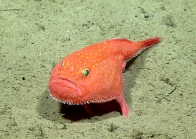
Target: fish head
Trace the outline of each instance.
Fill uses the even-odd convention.
[[[118,63],[111,59],[103,58],[105,59],[98,58],[94,59],[85,57],[79,57],[76,53],[67,56],[56,65],[53,70],[50,79],[49,84],[49,88],[50,94],[54,99],[63,103],[72,104],[83,104],[93,102],[105,102],[115,98],[113,97],[119,94],[111,94],[115,90],[117,91],[122,89],[121,84],[122,72],[122,68],[118,68]]]

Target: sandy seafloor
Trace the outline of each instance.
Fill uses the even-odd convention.
[[[69,0],[18,0],[14,1],[10,0],[0,0],[0,86],[1,90],[0,95],[0,138],[3,139],[40,139],[45,138],[54,139],[99,139],[103,138],[112,139],[196,139],[196,24],[196,0],[175,0],[171,1],[165,0]],[[133,61],[131,65],[123,75],[125,84],[124,91],[125,97],[130,109],[129,117],[126,120],[121,114],[118,104],[114,101],[105,104],[97,105],[88,105],[97,115],[89,118],[81,106],[61,106],[60,103],[50,98],[47,86],[50,74],[54,65],[66,55],[87,45],[109,39],[114,38],[127,38],[134,41],[145,39],[157,36],[162,37],[162,42],[144,52]]]

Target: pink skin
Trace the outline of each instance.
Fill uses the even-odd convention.
[[[94,115],[85,103],[103,103],[114,99],[118,102],[121,107],[122,113],[125,118],[128,118],[129,108],[124,97],[123,92],[122,71],[126,64],[124,61],[131,58],[135,56],[140,52],[146,49],[159,42],[161,38],[153,38],[142,41],[132,42],[126,39],[115,39],[91,45],[86,47],[67,56],[58,63],[53,70],[50,78],[49,87],[50,95],[56,100],[70,105],[75,104],[81,104],[85,109],[89,115]],[[87,74],[83,71],[87,70],[88,72]]]

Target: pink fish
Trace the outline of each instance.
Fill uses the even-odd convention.
[[[88,108],[87,103],[102,103],[110,101],[114,99],[118,102],[121,108],[124,117],[128,117],[129,109],[123,94],[123,90],[122,71],[126,64],[125,60],[132,58],[145,49],[150,47],[160,41],[160,37],[156,37],[142,41],[135,42],[125,39],[114,39],[90,45],[80,50],[74,52],[68,55],[59,62],[54,68],[51,75],[49,83],[49,88],[50,94],[54,99],[67,104],[80,104],[84,106],[88,113],[91,113],[90,109]]]

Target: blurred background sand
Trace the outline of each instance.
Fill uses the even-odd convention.
[[[5,139],[19,138],[34,139],[44,138],[57,139],[65,138],[74,139],[96,139],[100,138],[115,139],[131,139],[146,139],[150,138],[161,139],[190,139],[196,137],[196,46],[196,18],[195,9],[196,1],[192,0],[175,0],[171,2],[167,0],[112,0],[98,1],[90,0],[19,0],[15,1],[7,0],[0,0],[0,86],[1,90],[0,95],[0,138]],[[127,38],[134,41],[147,39],[156,36],[162,37],[162,42],[146,51],[134,60],[124,74],[124,80],[125,84],[124,93],[130,109],[130,113],[128,119],[124,119],[119,110],[118,106],[114,101],[103,105],[89,105],[95,111],[104,112],[100,115],[88,118],[81,106],[70,106],[62,105],[50,98],[47,86],[50,74],[54,65],[61,59],[68,54],[83,47],[90,44],[113,38]],[[105,108],[112,107],[106,111]]]

